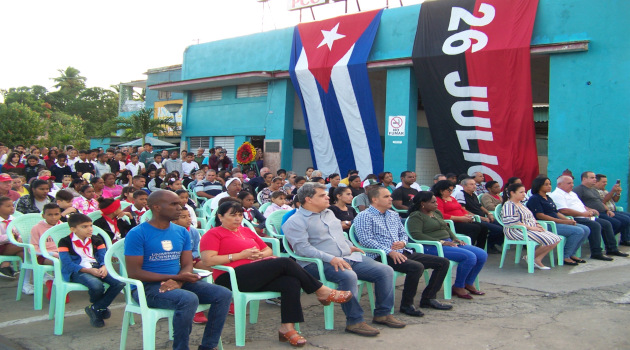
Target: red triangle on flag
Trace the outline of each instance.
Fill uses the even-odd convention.
[[[380,10],[376,10],[337,17],[321,21],[299,24],[298,29],[304,50],[307,56],[309,69],[324,91],[328,92],[331,77],[331,73],[333,66],[342,59],[361,36]]]

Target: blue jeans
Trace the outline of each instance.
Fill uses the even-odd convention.
[[[613,212],[615,213],[614,219],[615,219],[619,220],[622,224],[620,242],[630,242],[630,213],[624,212],[617,211]]]
[[[79,283],[87,287],[89,290],[90,301],[93,305],[94,309],[107,309],[109,306],[124,287],[125,284],[115,279],[108,274],[105,278],[99,278],[88,273],[78,272],[73,272],[70,277],[71,282]],[[104,283],[106,283],[110,286],[105,290]]]
[[[193,318],[199,304],[211,304],[207,317],[208,321],[205,328],[201,343],[202,348],[210,349],[217,347],[229,308],[232,295],[231,291],[224,287],[202,281],[192,283],[184,283],[181,289],[177,289],[161,293],[159,292],[160,282],[148,283],[143,284],[148,307],[174,310],[173,325],[174,334],[173,349],[188,349],[190,332],[192,328]]]
[[[324,275],[328,281],[339,284],[337,289],[345,291],[351,291],[354,297],[349,301],[340,305],[346,316],[347,325],[352,325],[364,321],[363,312],[358,300],[358,288],[357,284],[358,280],[362,280],[373,282],[375,287],[375,304],[374,317],[389,315],[394,305],[393,269],[388,265],[375,261],[367,256],[363,256],[363,261],[359,262],[344,260],[352,266],[352,270],[343,270],[335,271],[335,269],[331,264],[324,262]],[[317,278],[319,278],[316,264],[310,264],[304,267],[307,271]]]
[[[487,259],[487,254],[483,249],[470,245],[464,245],[456,247],[444,246],[443,245],[444,257],[458,263],[456,278],[454,283],[454,287],[463,288],[467,285],[473,285],[476,278],[483,267]],[[425,254],[438,255],[436,246],[430,245],[424,245]]]
[[[575,255],[577,251],[583,243],[588,237],[591,231],[588,227],[582,224],[570,225],[564,224],[560,224],[556,223],[557,234],[565,237],[565,245],[563,254],[565,259],[569,258]]]

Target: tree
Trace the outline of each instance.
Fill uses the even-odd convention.
[[[20,144],[36,144],[43,133],[44,129],[44,124],[40,118],[40,114],[34,111],[27,106],[16,102],[9,104],[0,104],[0,134],[3,142],[11,145]]]
[[[67,94],[73,94],[76,96],[78,92],[85,88],[85,84],[86,78],[79,75],[80,71],[78,69],[69,66],[65,70],[59,69],[60,76],[56,78],[51,78],[57,83],[53,86],[60,89],[58,90]]]
[[[117,117],[118,113],[118,94],[114,91],[97,87],[87,88],[81,91],[76,98],[69,100],[61,110],[67,114],[79,116],[85,123],[84,125],[85,133],[90,136],[98,136],[102,135],[103,125],[109,121]]]
[[[86,148],[90,145],[84,130],[84,122],[79,117],[61,112],[53,112],[45,124],[46,135],[44,143],[48,146],[56,146],[60,148],[71,143],[76,148]]]
[[[178,126],[174,119],[172,117],[166,118],[153,118],[153,108],[143,108],[129,117],[118,117],[110,121],[105,129],[106,129],[109,134],[122,129],[123,133],[122,136],[129,139],[142,138],[142,144],[144,144],[146,135],[150,133],[159,134],[177,130]]]

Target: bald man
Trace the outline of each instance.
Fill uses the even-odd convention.
[[[213,321],[206,324],[199,349],[215,349],[218,345],[231,300],[231,292],[223,287],[202,281],[200,276],[192,271],[193,263],[191,249],[191,237],[185,228],[171,223],[172,220],[178,219],[182,209],[179,197],[171,191],[156,191],[148,197],[148,206],[153,214],[152,219],[137,226],[128,233],[125,239],[125,258],[129,277],[143,281],[148,306],[154,308],[170,309],[175,311],[173,319],[174,340],[173,349],[188,349],[189,338],[195,313],[199,304],[212,304],[208,314],[208,319]]]

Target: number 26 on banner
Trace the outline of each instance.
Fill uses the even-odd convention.
[[[455,55],[463,53],[473,46],[471,52],[475,52],[484,48],[488,42],[488,38],[486,34],[477,30],[469,29],[454,34],[447,38],[444,43],[442,49],[445,54],[450,55]],[[476,17],[466,10],[460,7],[453,7],[449,24],[448,31],[453,31],[459,29],[460,20],[471,26],[484,26],[492,22],[495,16],[495,8],[491,5],[482,2],[478,11],[484,14],[482,17]],[[461,41],[460,45],[454,46],[452,45]],[[477,43],[472,43],[473,38]]]

